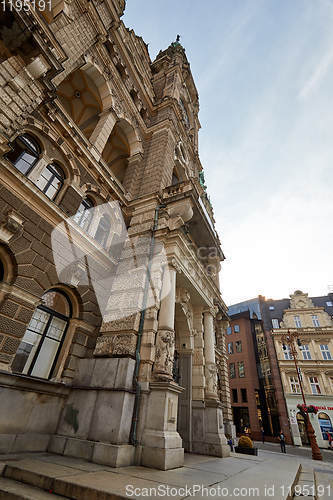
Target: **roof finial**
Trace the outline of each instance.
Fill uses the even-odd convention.
[[[181,35],[177,34],[176,41],[177,42],[179,43],[180,41],[180,36]]]

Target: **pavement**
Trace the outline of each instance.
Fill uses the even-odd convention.
[[[305,446],[299,447],[301,446],[286,445],[286,450],[288,455],[299,456],[299,457],[310,458],[312,457],[312,451],[310,446]],[[279,443],[275,443],[267,442],[263,443],[256,440],[253,445],[257,447],[261,450],[276,452],[281,452]],[[329,462],[333,463],[333,450],[325,449],[320,448],[321,453],[325,462]]]
[[[113,468],[88,462],[84,460],[45,453],[41,454],[23,454],[0,457],[4,477],[0,478],[0,499],[23,498],[32,500],[54,498],[69,498],[83,500],[108,500],[122,498],[172,498],[177,500],[187,498],[225,498],[240,497],[262,499],[272,498],[284,500],[290,497],[290,488],[294,483],[300,494],[307,494],[309,500],[314,496],[314,484],[321,485],[321,500],[333,499],[333,466],[328,462],[318,462],[306,457],[300,457],[274,451],[260,450],[258,457],[233,453],[230,457],[221,459],[203,455],[186,454],[184,467],[166,471],[137,466]]]

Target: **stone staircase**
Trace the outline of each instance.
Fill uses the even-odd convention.
[[[333,498],[333,476],[332,471],[333,470],[318,466],[316,467],[307,467],[301,466],[300,474],[296,483],[294,486],[292,499],[296,499],[301,497],[305,500],[328,500]]]
[[[85,471],[53,463],[42,462],[33,458],[28,457],[22,460],[9,460],[4,463],[0,463],[0,500],[61,500],[65,499],[90,500],[110,500],[126,498],[112,492],[108,492],[102,477],[100,488],[95,485],[86,485],[81,479],[85,476],[89,476],[89,469]]]

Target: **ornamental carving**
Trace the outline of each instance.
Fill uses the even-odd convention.
[[[210,364],[208,365],[207,365],[205,370],[206,380],[206,389],[207,393],[212,394],[217,394],[217,369],[215,365],[214,364]]]
[[[179,288],[177,290],[176,301],[180,306],[183,312],[186,317],[188,325],[190,332],[192,332],[193,328],[193,311],[190,300],[191,300],[190,294],[187,289]]]
[[[107,357],[118,356],[129,356],[134,357],[136,348],[137,338],[136,334],[115,334],[113,335],[103,335],[97,338],[96,346],[94,352],[94,356],[98,357],[103,356]]]
[[[2,241],[7,244],[15,234],[19,233],[23,226],[23,219],[14,211],[9,211],[0,225],[0,241]]]
[[[173,331],[163,330],[158,331],[156,339],[156,345],[155,358],[154,371],[159,377],[168,378],[172,378],[173,364],[174,359],[175,339],[175,335]]]

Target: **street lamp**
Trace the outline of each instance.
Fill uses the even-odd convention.
[[[302,344],[297,332],[292,332],[288,329],[287,334],[282,335],[283,350],[287,350],[287,344],[289,348],[294,361],[297,375],[301,391],[303,402],[303,410],[304,411],[300,410],[302,414],[306,421],[306,426],[307,432],[312,450],[312,460],[321,460],[323,459],[319,448],[316,439],[315,433],[312,425],[310,419],[307,409],[308,408],[306,402],[301,378],[298,366],[297,359],[297,352],[294,341],[296,340],[298,346],[301,347]]]

